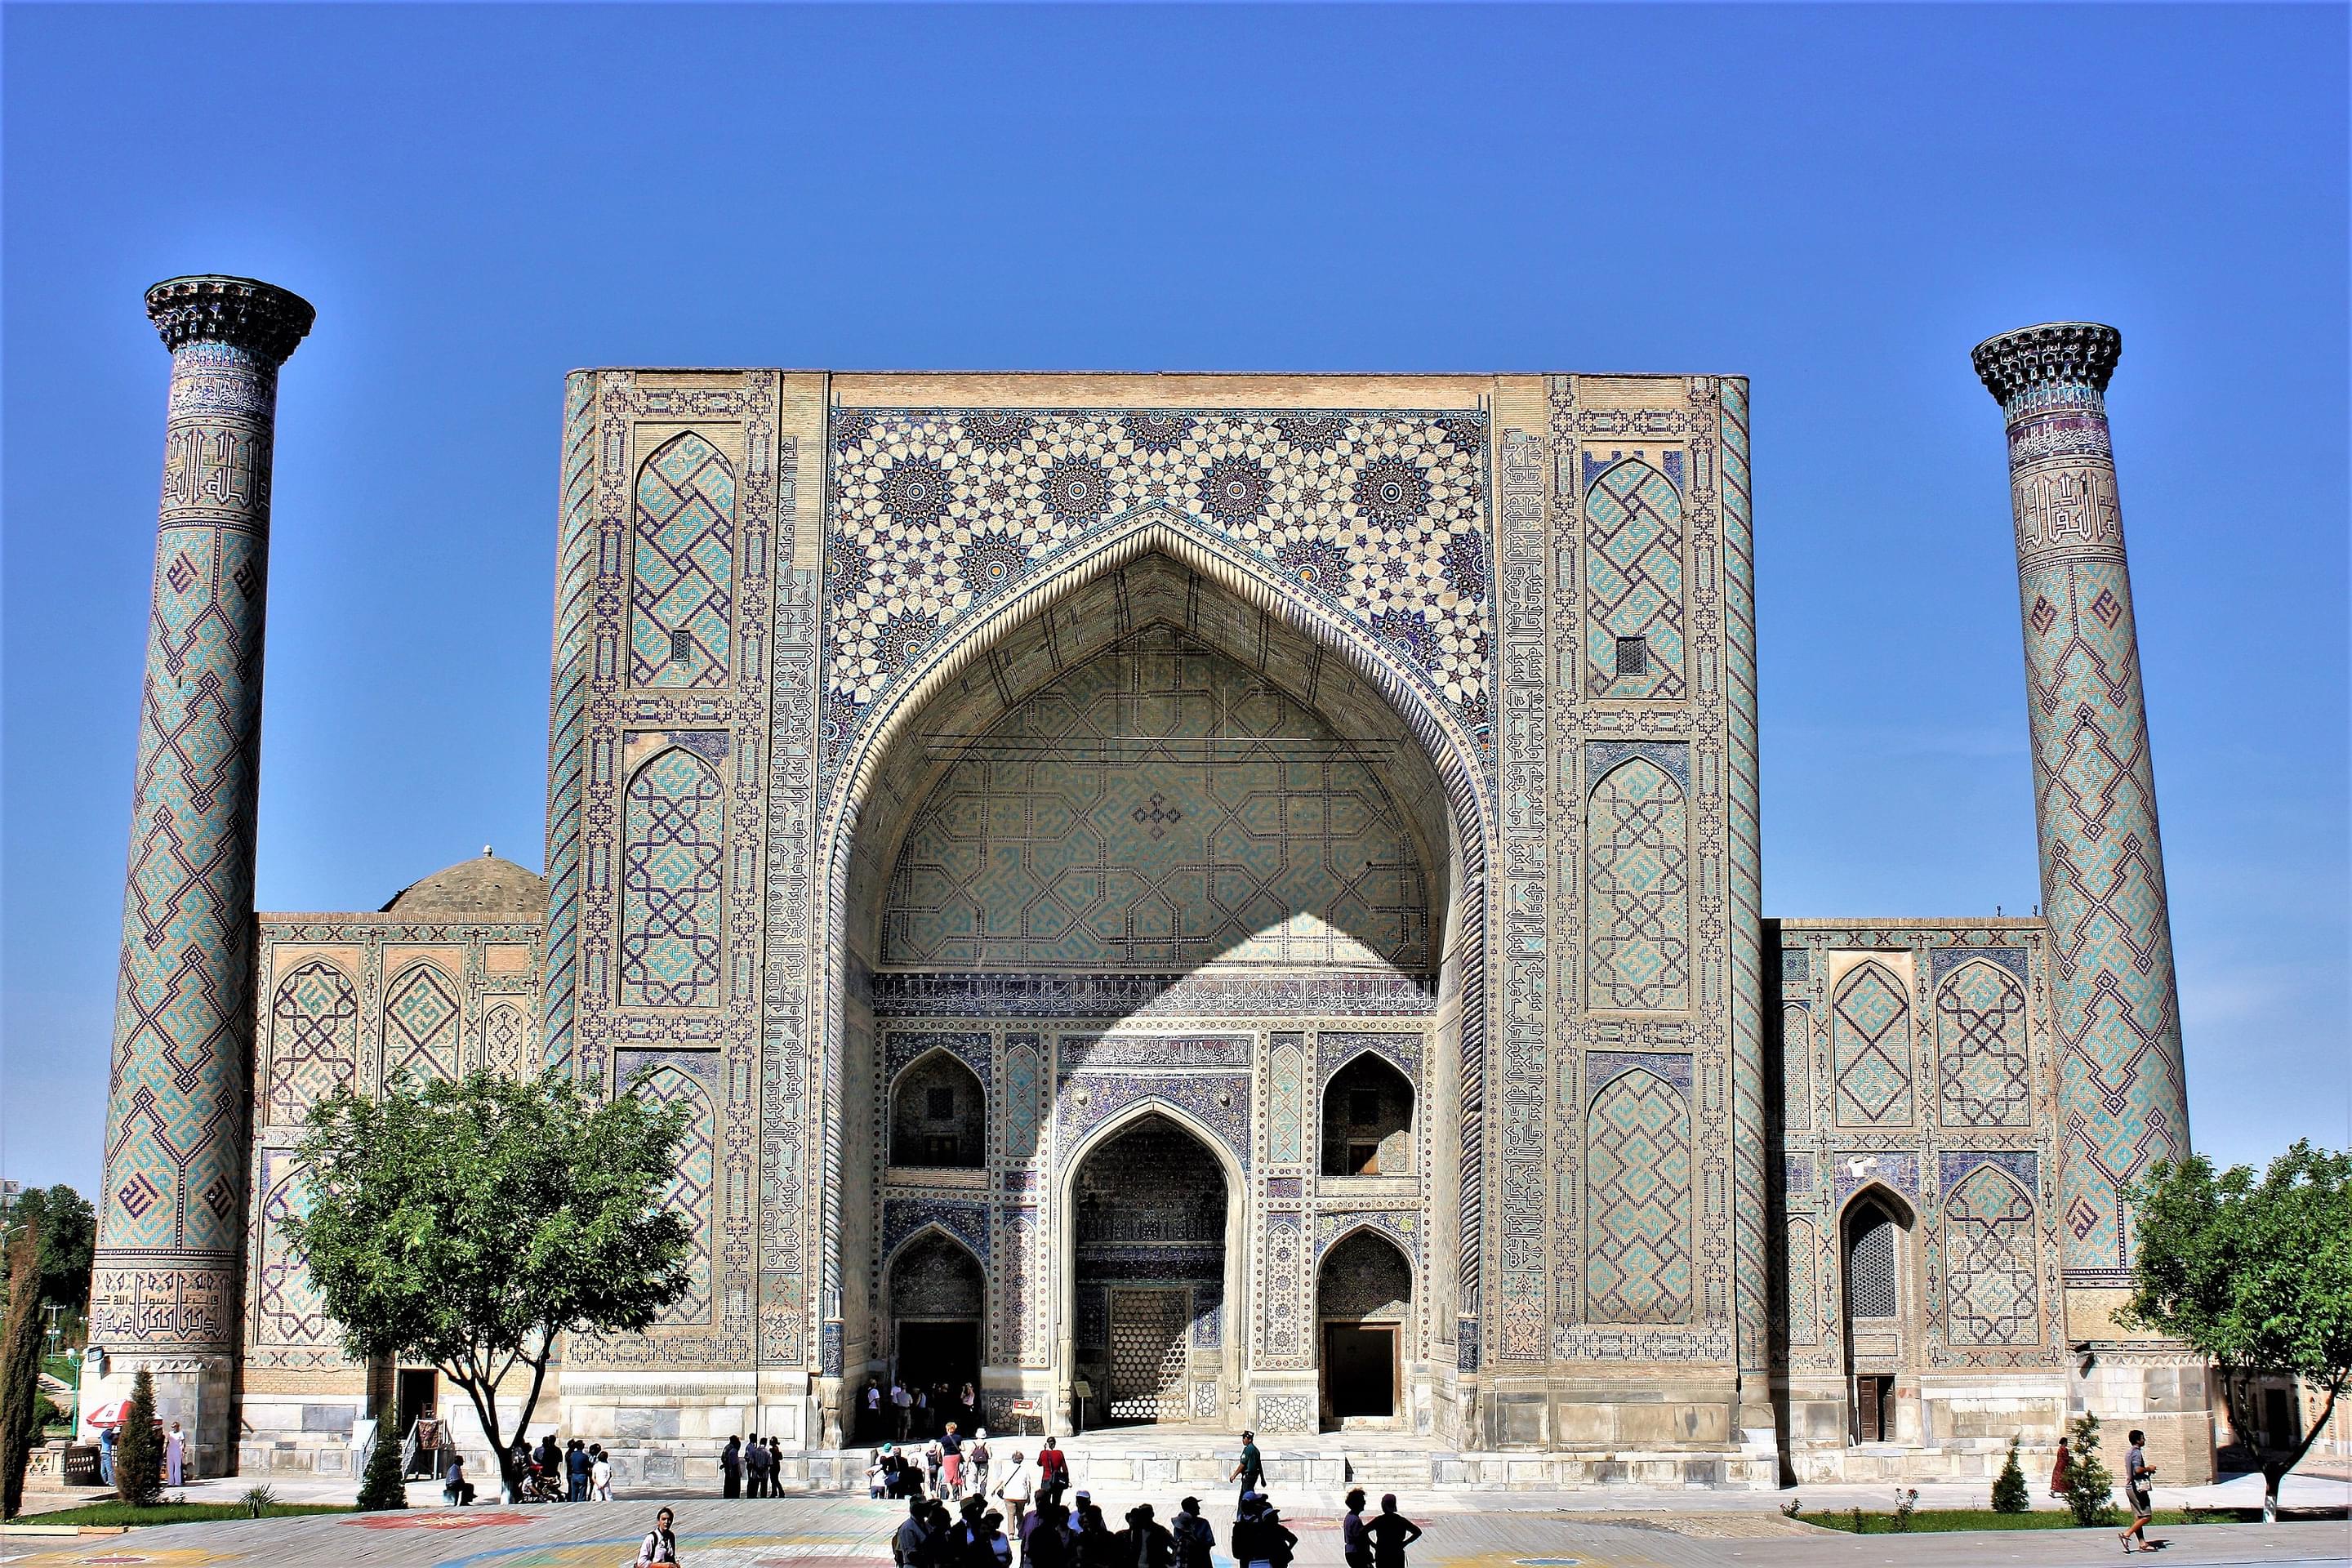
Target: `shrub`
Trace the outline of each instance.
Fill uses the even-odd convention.
[[[2110,1502],[2113,1479],[2099,1457],[2099,1423],[2095,1415],[2086,1412],[2072,1424],[2069,1434],[2072,1448],[2065,1494],[2067,1505],[2078,1526],[2088,1527],[2114,1522]]]
[[[260,1519],[278,1504],[278,1500],[270,1487],[264,1485],[251,1488],[243,1494],[240,1500],[249,1518]]]
[[[2026,1479],[2021,1468],[2019,1438],[2013,1436],[2008,1447],[2005,1462],[1993,1485],[1990,1500],[1991,1509],[1997,1513],[2014,1514],[2030,1511],[2031,1504]]]
[[[1802,1509],[1801,1499],[1793,1499],[1781,1505],[1780,1510],[1784,1517],[1793,1520],[1800,1518]]]
[[[156,1421],[152,1377],[143,1366],[135,1374],[132,1395],[118,1430],[114,1470],[117,1496],[121,1501],[139,1507],[151,1507],[162,1500],[163,1435]]]
[[[355,1505],[360,1511],[378,1511],[405,1509],[406,1503],[401,1449],[401,1414],[395,1402],[386,1407],[383,1422],[378,1425],[368,1456]]]
[[[1911,1517],[1916,1507],[1918,1494],[1916,1489],[1907,1489],[1899,1488],[1895,1489],[1892,1523],[1894,1531],[1907,1532],[1910,1528]]]

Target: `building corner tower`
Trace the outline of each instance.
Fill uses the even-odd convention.
[[[2065,1133],[2060,1197],[2068,1336],[2093,1386],[2076,1394],[2103,1415],[2140,1418],[2172,1473],[2192,1480],[2211,1474],[2211,1438],[2202,1370],[2145,1342],[2129,1347],[2110,1317],[2130,1285],[2135,1237],[2123,1190],[2159,1163],[2189,1153],[2181,1028],[2137,632],[2104,394],[2120,356],[2120,333],[2105,324],[2057,321],[2003,333],[1975,347],[1974,368],[2005,412],[2036,790],[2041,886],[2053,957],[2051,1000]]]
[[[235,1447],[230,1415],[239,1321],[238,1248],[243,1218],[256,812],[272,445],[278,370],[313,324],[313,307],[290,292],[247,279],[203,276],[173,279],[148,290],[144,304],[173,358],[126,879],[105,1156],[89,1321],[90,1346],[106,1356],[93,1398],[123,1397],[137,1369],[153,1373],[160,1415],[192,1433],[195,1474],[226,1474]]]

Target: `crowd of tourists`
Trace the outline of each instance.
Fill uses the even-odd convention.
[[[855,1440],[867,1442],[887,1438],[898,1443],[937,1437],[952,1427],[969,1433],[977,1429],[982,1415],[980,1393],[969,1380],[957,1388],[943,1382],[926,1385],[893,1379],[887,1386],[876,1381],[866,1384],[856,1402]]]

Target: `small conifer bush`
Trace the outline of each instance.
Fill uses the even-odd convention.
[[[2019,1437],[2012,1436],[2003,1466],[1993,1485],[1990,1505],[1996,1513],[2021,1514],[2031,1510],[2030,1496],[2021,1466]]]
[[[379,1425],[367,1460],[355,1503],[359,1511],[378,1511],[405,1509],[406,1503],[401,1449],[401,1414],[395,1403],[387,1407],[383,1422]]]

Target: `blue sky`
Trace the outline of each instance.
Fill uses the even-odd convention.
[[[539,866],[561,374],[578,364],[699,363],[855,368],[1558,369],[1740,372],[1754,379],[1768,910],[1789,916],[2023,912],[2039,897],[2000,414],[1967,363],[1979,337],[2053,317],[2115,322],[2126,346],[2112,396],[2180,961],[2195,1140],[2222,1158],[2261,1158],[2297,1136],[2347,1142],[2347,12],[2330,7],[1206,9],[10,7],[4,34],[5,807],[0,1166],[16,1179],[95,1183],[167,362],[139,307],[145,285],[181,271],[247,272],[308,295],[320,323],[285,373],[278,434],[258,899],[265,909],[359,909],[485,844]]]

